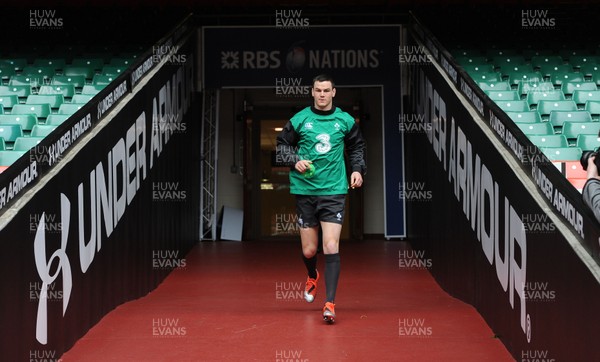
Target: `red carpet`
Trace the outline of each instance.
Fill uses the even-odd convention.
[[[301,295],[306,273],[301,258],[299,242],[206,242],[200,243],[186,256],[185,266],[172,272],[158,288],[145,297],[122,305],[107,315],[66,353],[62,357],[62,361],[379,361],[515,361],[473,307],[451,297],[439,288],[427,270],[406,259],[410,254],[399,255],[399,250],[408,248],[407,243],[378,241],[341,242],[341,273],[336,302],[337,323],[329,326],[322,321],[321,312],[325,296],[324,277],[320,278],[316,300],[311,304],[305,302]],[[323,272],[324,258],[320,253],[319,270]]]

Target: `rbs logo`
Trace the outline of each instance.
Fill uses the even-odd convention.
[[[280,52],[278,51],[221,51],[221,69],[275,69],[281,67]]]

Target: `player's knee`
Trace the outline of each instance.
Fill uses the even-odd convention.
[[[311,258],[315,256],[317,252],[317,248],[312,246],[308,246],[303,248],[303,253],[306,258]]]
[[[333,254],[338,253],[339,249],[339,244],[336,240],[326,241],[324,239],[323,245],[323,249],[325,254]]]

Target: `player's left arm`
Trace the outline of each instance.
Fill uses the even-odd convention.
[[[353,188],[362,186],[363,182],[363,177],[366,173],[365,152],[366,145],[358,124],[354,122],[350,130],[344,139],[346,149],[351,168],[350,185]]]

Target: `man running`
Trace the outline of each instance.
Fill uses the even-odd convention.
[[[326,75],[319,75],[313,79],[312,95],[314,104],[300,111],[289,120],[277,138],[277,153],[282,154],[294,154],[293,169],[290,173],[290,193],[296,195],[296,204],[300,227],[300,235],[304,262],[308,273],[304,295],[307,302],[311,303],[315,299],[319,277],[317,269],[317,251],[319,240],[319,227],[321,228],[325,261],[326,302],[322,312],[324,320],[331,323],[335,322],[335,299],[340,269],[339,243],[344,215],[345,199],[349,186],[353,188],[361,187],[366,169],[364,154],[365,143],[359,128],[352,116],[333,105],[333,101],[336,91],[333,79]],[[344,155],[346,150],[351,166],[350,185],[348,185]]]

